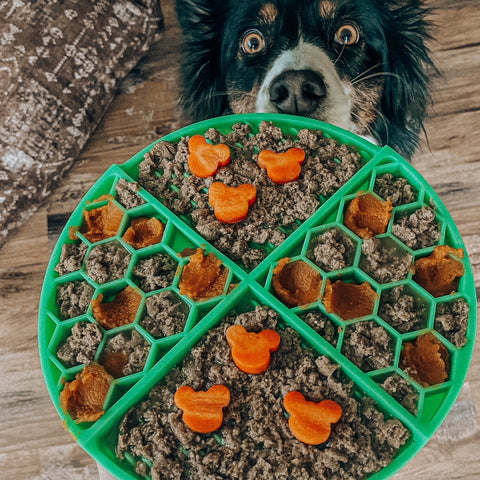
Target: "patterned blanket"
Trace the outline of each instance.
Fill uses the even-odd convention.
[[[5,242],[8,234],[30,217],[71,166],[103,115],[114,96],[117,84],[132,69],[154,40],[163,24],[163,17],[159,0],[63,0],[38,0],[34,2],[18,0],[0,2],[0,248]]]

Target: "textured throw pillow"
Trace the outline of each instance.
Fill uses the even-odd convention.
[[[66,170],[70,167],[99,121],[114,96],[117,83],[132,69],[154,40],[163,23],[160,0],[122,0],[118,1],[96,0],[12,0],[0,3],[0,247],[4,244],[8,233],[25,221],[52,190]]]

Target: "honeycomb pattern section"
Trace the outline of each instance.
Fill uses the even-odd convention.
[[[360,144],[359,149],[366,164],[334,193],[319,196],[320,208],[309,218],[284,231],[286,241],[266,247],[266,258],[249,270],[240,261],[229,258],[192,227],[191,219],[174,213],[155,197],[155,191],[138,183],[138,165],[151,146],[123,165],[110,167],[75,210],[51,258],[43,290],[39,326],[39,340],[43,370],[53,401],[67,425],[88,452],[92,447],[99,458],[111,466],[119,420],[133,404],[145,395],[211,328],[219,324],[230,310],[265,305],[277,311],[286,325],[297,331],[309,347],[333,360],[352,381],[357,396],[371,396],[388,416],[400,419],[412,434],[412,442],[404,446],[405,456],[413,456],[433,434],[455,400],[465,376],[475,337],[475,296],[472,273],[467,257],[457,259],[465,270],[455,281],[452,292],[435,296],[414,278],[416,261],[430,257],[438,247],[465,248],[455,226],[439,198],[411,166],[391,150]],[[93,361],[105,367],[113,379],[103,407],[106,414],[96,422],[76,423],[62,412],[57,400],[64,386]],[[346,225],[345,214],[351,200],[368,193],[381,202],[391,202],[391,213],[383,231],[364,238]],[[221,286],[208,298],[191,298],[182,280],[199,253],[218,260],[223,276]],[[428,382],[411,362],[416,347],[425,343],[431,355],[442,358],[446,373]],[[113,215],[113,223],[101,218],[107,209]],[[107,451],[98,450],[98,437]],[[299,129],[286,129],[295,137]]]
[[[469,313],[466,300],[457,293],[464,290],[465,275],[459,279],[458,287],[446,296],[435,297],[414,280],[415,261],[431,255],[436,246],[454,243],[445,219],[423,185],[403,170],[404,165],[380,164],[356,184],[356,188],[343,195],[336,195],[335,202],[330,202],[329,208],[303,235],[298,237],[293,248],[285,248],[280,259],[274,254],[275,259],[261,283],[272,295],[278,298],[274,286],[275,269],[282,259],[308,262],[321,276],[321,289],[317,300],[307,305],[287,306],[316,333],[336,349],[342,356],[379,385],[407,411],[423,420],[431,417],[430,403],[435,404],[431,398],[439,399],[429,391],[447,392],[452,384],[449,372],[443,380],[430,384],[423,381],[402,362],[402,353],[407,343],[411,343],[431,331],[445,348],[447,369],[457,361],[458,352],[466,343]],[[352,199],[370,192],[380,200],[394,199],[390,220],[383,233],[363,239],[344,225],[345,212]],[[327,290],[338,283],[350,285],[354,296],[363,295],[359,286],[366,286],[375,298],[372,309],[352,314],[341,309],[332,311]],[[347,286],[338,303],[349,304],[352,300]]]
[[[193,254],[200,249],[206,255],[210,252],[199,238],[189,238],[168,221],[157,208],[143,197],[137,183],[114,176],[107,184],[111,187],[105,192],[97,192],[98,197],[86,202],[84,212],[94,212],[109,204],[114,206],[115,217],[122,217],[116,233],[100,239],[85,234],[85,214],[78,216],[56,262],[53,282],[49,294],[48,322],[52,329],[48,352],[55,369],[59,388],[65,380],[71,381],[88,363],[99,363],[114,377],[105,405],[108,409],[134,385],[213,308],[236,286],[235,275],[227,268],[225,286],[221,292],[209,299],[195,300],[180,292],[179,284],[182,272]],[[144,247],[136,246],[125,240],[125,234],[136,219],[153,219],[162,225],[161,238]]]

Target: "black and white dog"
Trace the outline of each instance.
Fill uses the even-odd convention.
[[[427,16],[431,12],[418,0],[176,0],[176,10],[184,36],[182,69],[183,87],[182,106],[189,119],[194,121],[230,113],[275,112],[294,114],[319,119],[339,126],[371,139],[379,144],[389,144],[407,158],[411,157],[417,146],[429,100],[429,72],[434,68],[425,42],[430,38]]]

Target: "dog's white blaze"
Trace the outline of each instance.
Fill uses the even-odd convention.
[[[277,111],[271,103],[269,96],[269,87],[273,79],[286,70],[301,70],[308,69],[317,72],[323,77],[328,95],[322,105],[321,119],[327,122],[332,123],[343,128],[352,130],[354,126],[351,120],[351,104],[347,86],[341,80],[336,71],[334,64],[323,50],[319,47],[304,41],[300,40],[299,44],[293,49],[285,51],[277,57],[264,79],[258,93],[256,101],[256,112],[273,113]]]

